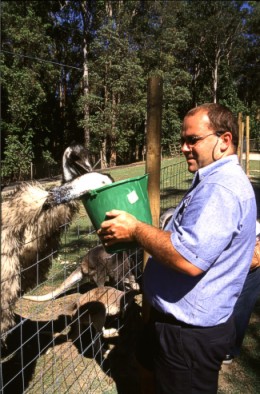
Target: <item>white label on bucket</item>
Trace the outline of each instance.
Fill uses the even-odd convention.
[[[139,199],[137,194],[135,190],[133,191],[127,195],[128,201],[132,204],[134,204]]]

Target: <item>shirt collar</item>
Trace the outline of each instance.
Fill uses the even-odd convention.
[[[205,167],[199,169],[195,174],[194,178],[193,183],[197,183],[201,181],[204,178],[211,173],[212,173],[212,171],[220,168],[227,163],[231,163],[232,162],[235,164],[239,164],[238,157],[236,154],[233,154],[220,159],[212,163]]]

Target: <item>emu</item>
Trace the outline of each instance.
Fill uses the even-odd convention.
[[[89,250],[85,256],[81,260],[80,266],[75,269],[56,289],[46,294],[37,296],[31,295],[24,295],[23,298],[28,300],[40,302],[47,301],[57,297],[72,287],[77,283],[85,279],[89,278],[92,283],[93,281],[97,287],[104,287],[105,284],[108,277],[112,285],[117,285],[120,290],[139,290],[139,284],[135,281],[135,276],[131,274],[131,260],[126,252],[121,252],[117,254],[110,254],[106,252],[102,244],[100,244]]]
[[[66,149],[63,155],[63,172],[61,185],[46,191],[39,183],[23,183],[10,198],[2,203],[1,266],[1,339],[4,344],[7,331],[15,325],[14,312],[14,306],[20,294],[32,288],[45,279],[51,264],[51,257],[57,253],[59,247],[61,234],[77,212],[80,204],[73,200],[78,198],[89,190],[94,189],[113,182],[110,176],[92,172],[88,157],[88,151],[80,145],[74,144]]]

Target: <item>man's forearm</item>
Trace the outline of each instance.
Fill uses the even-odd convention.
[[[137,241],[148,253],[154,257],[159,263],[164,264],[178,271],[192,276],[196,276],[204,272],[197,267],[192,264],[181,255],[173,246],[171,240],[171,233],[168,231],[164,231],[157,228],[153,226],[148,225],[142,222],[138,222],[134,235]]]
[[[112,210],[106,213],[107,219],[101,224],[101,228],[97,232],[101,240],[105,246],[110,246],[114,245],[118,242],[129,242],[136,241],[150,254],[151,254],[158,263],[164,264],[178,271],[193,276],[201,275],[203,271],[192,264],[183,257],[172,245],[170,232],[161,230],[153,226],[137,220],[134,216],[123,211],[116,210]]]

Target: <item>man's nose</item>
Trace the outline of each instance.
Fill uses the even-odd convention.
[[[187,143],[185,142],[181,145],[181,149],[182,153],[189,152],[191,151],[191,149]]]

